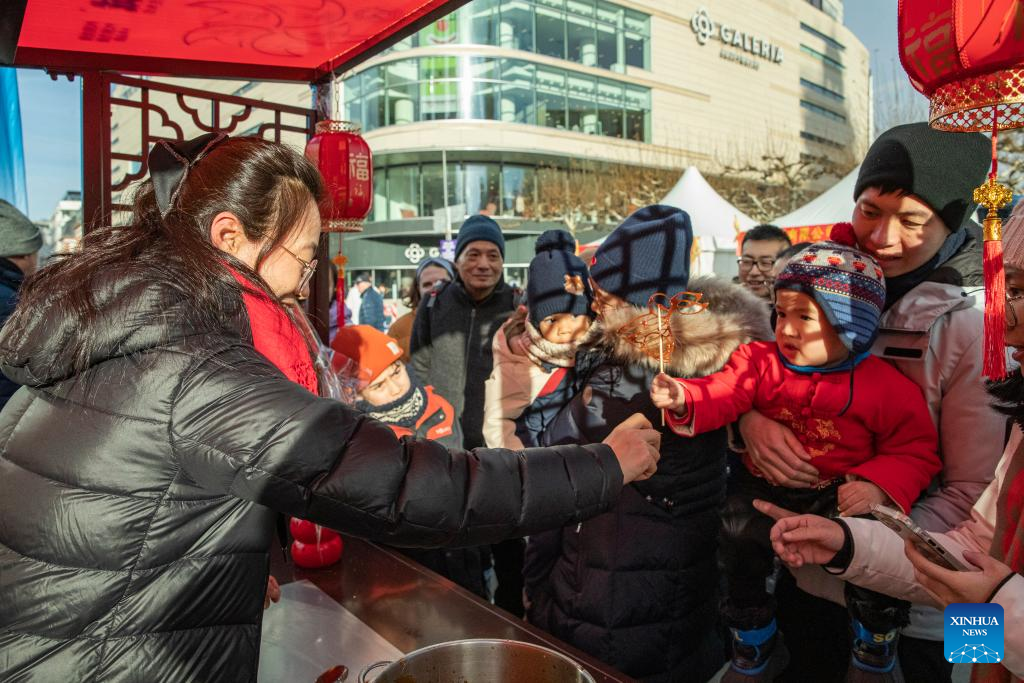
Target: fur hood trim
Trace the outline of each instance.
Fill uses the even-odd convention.
[[[765,302],[738,285],[713,276],[701,276],[690,280],[688,291],[703,294],[702,301],[708,304],[706,310],[696,314],[671,316],[671,330],[675,343],[670,362],[665,370],[675,377],[702,377],[722,369],[739,344],[771,339],[768,308]],[[611,358],[629,364],[643,364],[656,370],[659,366],[659,362],[615,332],[637,316],[649,313],[646,309],[631,306],[607,312],[604,320],[596,326],[601,327],[602,343]]]

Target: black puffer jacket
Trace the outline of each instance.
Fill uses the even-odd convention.
[[[482,432],[485,398],[485,383],[493,368],[492,342],[497,331],[515,309],[516,291],[502,280],[491,295],[482,301],[475,302],[465,290],[463,284],[457,280],[432,293],[418,308],[410,342],[410,350],[413,366],[418,376],[451,403],[460,421],[465,448],[478,448],[486,445]]]
[[[615,509],[582,524],[530,537],[527,551],[526,576],[531,622],[632,676],[652,681],[707,681],[722,664],[722,649],[717,637],[717,586],[716,549],[719,520],[718,510],[725,493],[726,434],[724,429],[687,439],[662,428],[661,460],[655,476],[626,487]],[[642,412],[657,426],[661,419],[649,400],[649,385],[658,370],[658,363],[615,333],[605,333],[606,360],[593,372],[580,394],[573,399],[544,434],[545,443],[577,443],[600,438],[633,413]],[[692,280],[690,290],[702,292],[710,307],[704,313],[671,318],[676,345],[667,372],[678,377],[704,376],[721,368],[738,345],[768,334],[764,303],[738,286],[707,277]],[[607,329],[617,329],[625,321],[647,311],[627,309],[606,320]]]
[[[262,609],[275,511],[312,520],[350,534],[401,545],[480,544],[551,528],[609,508],[621,487],[621,470],[606,446],[570,447],[544,452],[451,452],[432,442],[397,440],[387,427],[291,383],[254,350],[243,308],[217,328],[197,328],[183,295],[143,274],[111,278],[96,291],[101,312],[91,331],[61,308],[60,301],[34,314],[34,327],[16,338],[8,327],[0,337],[2,370],[24,385],[0,416],[0,681],[251,681],[256,678]],[[95,334],[90,369],[77,377],[61,354],[72,334]]]

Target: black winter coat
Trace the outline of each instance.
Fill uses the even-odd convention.
[[[457,452],[428,441],[397,440],[390,429],[333,400],[318,398],[289,380],[256,351],[240,299],[231,318],[215,326],[197,326],[188,299],[150,274],[112,275],[96,291],[100,313],[91,326],[61,308],[60,302],[34,313],[28,331],[16,337],[8,326],[0,336],[2,370],[24,385],[0,416],[0,681],[252,681],[256,678],[262,612],[275,515],[279,512],[311,520],[346,533],[398,545],[471,545],[529,534],[605,510],[613,503],[621,485],[621,472],[610,449],[601,445],[519,453],[507,451]],[[89,370],[76,376],[63,352],[70,336],[85,333],[94,337]]]
[[[653,478],[627,486],[614,509],[582,524],[530,537],[525,571],[531,622],[634,677],[655,681],[707,681],[722,664],[722,651],[717,632],[717,579],[716,551],[720,504],[724,501],[726,442],[725,429],[687,439],[662,427],[661,461]],[[604,360],[546,432],[544,443],[565,444],[604,438],[615,426],[636,412],[643,412],[653,424],[660,425],[660,416],[649,400],[650,383],[658,371],[658,363],[609,330],[646,311],[631,308],[605,316]],[[671,318],[676,347],[666,372],[678,377],[704,376],[721,368],[738,345],[768,334],[764,303],[736,285],[707,277],[693,280],[689,289],[703,293],[709,307],[704,313]]]
[[[460,421],[465,448],[476,448],[486,446],[482,431],[485,400],[485,383],[493,368],[492,342],[495,334],[515,309],[516,291],[502,280],[491,295],[482,301],[475,303],[458,280],[430,293],[430,298],[418,306],[410,343],[412,363],[418,376],[451,403]]]

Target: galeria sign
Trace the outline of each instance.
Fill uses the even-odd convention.
[[[691,27],[698,42],[703,46],[710,39],[718,40],[724,45],[736,48],[762,58],[773,63],[783,63],[783,52],[782,48],[758,36],[738,30],[727,24],[714,22],[710,17],[706,8],[700,6],[691,19]]]

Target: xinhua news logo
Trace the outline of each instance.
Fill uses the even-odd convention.
[[[1004,655],[1004,613],[1002,605],[987,603],[954,603],[946,607],[944,614],[944,644],[947,661],[955,663],[999,663]]]

